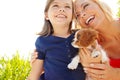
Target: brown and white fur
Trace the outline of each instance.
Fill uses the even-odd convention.
[[[105,51],[104,51],[98,43],[97,40],[98,36],[98,32],[92,29],[88,29],[84,28],[86,29],[81,29],[76,32],[75,35],[74,39],[73,40],[72,44],[75,48],[79,48],[79,52],[81,48],[86,48],[91,51],[91,55],[90,53],[91,57],[95,58],[99,56],[101,53],[102,57],[100,61],[102,63],[109,61],[108,60],[108,58]],[[80,59],[79,55],[77,55],[72,59],[71,63],[68,64],[68,68],[73,70],[76,69],[80,61]],[[99,46],[100,49],[99,50],[97,49]],[[89,79],[89,78],[86,80],[91,80],[93,79]]]

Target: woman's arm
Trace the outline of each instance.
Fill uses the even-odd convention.
[[[38,80],[43,71],[43,64],[44,60],[41,60],[37,59],[33,62],[35,63],[32,63],[32,67],[29,75],[28,80]]]

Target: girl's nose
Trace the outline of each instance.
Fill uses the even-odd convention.
[[[62,8],[59,9],[60,12],[64,12],[64,9]]]

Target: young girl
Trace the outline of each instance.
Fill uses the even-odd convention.
[[[42,31],[36,41],[35,46],[36,44],[36,49],[38,53],[38,57],[33,64],[32,67],[30,74],[28,79],[33,80],[39,80],[39,75],[41,77],[40,80],[85,80],[85,74],[81,65],[80,63],[79,66],[76,70],[71,70],[67,68],[67,66],[70,62],[73,57],[77,54],[78,50],[79,49],[74,48],[71,44],[72,41],[74,37],[74,33],[75,32],[71,31],[72,24],[72,20],[73,16],[72,17],[73,11],[73,7],[72,0],[47,0],[47,4],[45,8],[45,23]],[[42,72],[44,68],[44,73],[42,73]],[[40,74],[44,74],[44,75],[41,76],[42,75]]]

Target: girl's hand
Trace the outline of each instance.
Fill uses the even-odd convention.
[[[37,53],[36,49],[32,52],[31,56],[30,65],[32,66],[38,56],[38,51]]]

